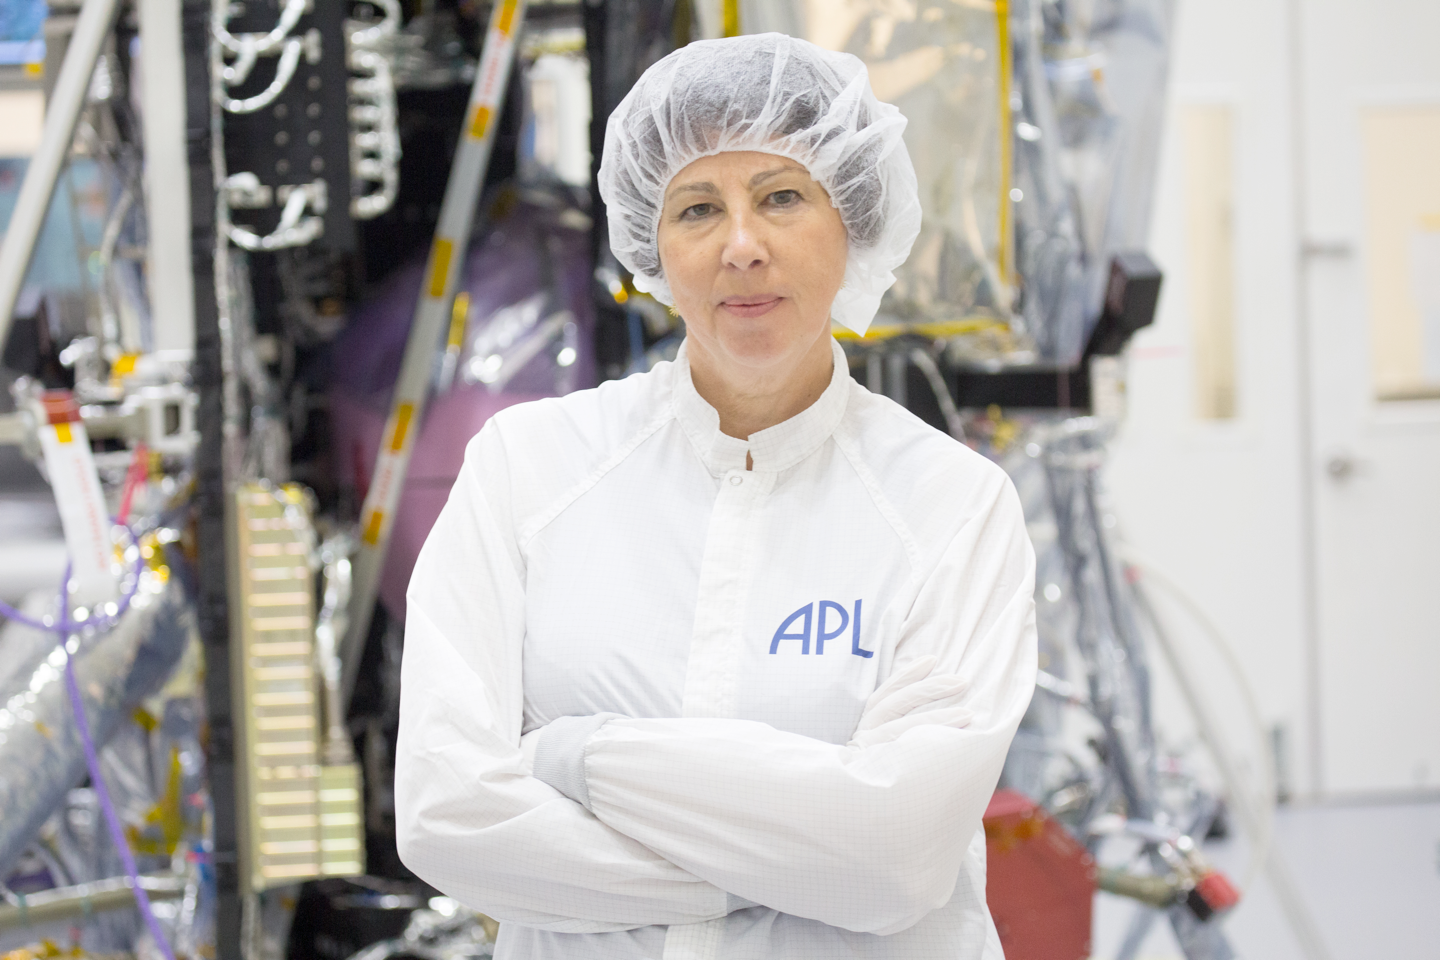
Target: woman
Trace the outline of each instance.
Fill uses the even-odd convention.
[[[875,101],[860,61],[776,34],[690,44],[651,67],[609,120],[601,176],[614,250],[642,288],[677,308],[687,328],[677,361],[598,389],[503,410],[468,445],[465,467],[421,555],[409,589],[396,792],[401,857],[423,879],[502,922],[497,958],[1000,958],[999,943],[985,906],[983,813],[1034,682],[1033,559],[1015,492],[999,468],[854,382],[830,330],[831,317],[863,332],[919,228],[918,198],[897,110]]]

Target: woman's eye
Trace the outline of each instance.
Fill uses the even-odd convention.
[[[787,189],[772,193],[768,198],[771,203],[777,206],[787,206],[799,201],[801,197],[798,191]]]
[[[681,214],[681,219],[695,219],[702,218],[713,211],[713,205],[709,203],[702,203],[693,205],[685,209]]]

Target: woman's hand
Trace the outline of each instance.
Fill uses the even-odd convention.
[[[918,658],[895,673],[869,697],[854,735],[847,745],[862,748],[893,741],[910,729],[921,725],[932,724],[961,728],[967,726],[973,717],[972,712],[960,704],[968,686],[958,675],[932,674],[939,660],[933,654]]]

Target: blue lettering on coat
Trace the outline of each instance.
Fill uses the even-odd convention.
[[[776,653],[781,640],[794,639],[802,640],[802,655],[808,655],[810,651],[810,644],[812,620],[814,604],[811,603],[795,611],[781,624],[774,635],[770,649],[770,655]],[[797,620],[803,617],[803,629],[801,633],[788,633],[784,632]]]
[[[863,650],[860,645],[861,617],[861,607],[862,601],[857,599],[854,610],[852,637],[852,654],[866,658],[873,658],[873,651]]]
[[[769,652],[773,655],[777,653],[782,640],[801,640],[801,655],[809,655],[813,627],[816,655],[824,655],[826,641],[839,638],[849,626],[852,634],[852,654],[865,658],[873,657],[873,651],[862,649],[860,643],[862,601],[856,599],[852,615],[841,603],[829,600],[818,601],[818,616],[816,612],[817,603],[813,602],[796,610],[783,621],[773,636]],[[831,611],[838,615],[838,623],[832,627],[828,626],[832,618],[826,615]],[[790,632],[796,621],[801,621],[799,632]]]
[[[842,634],[850,623],[850,613],[840,604],[829,600],[821,600],[819,605],[816,646],[816,655],[824,654],[824,645],[827,640],[834,639]],[[839,625],[832,631],[826,631],[826,612],[831,609],[839,613],[840,620]]]

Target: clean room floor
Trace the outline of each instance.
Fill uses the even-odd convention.
[[[1331,960],[1440,960],[1440,798],[1426,802],[1300,806],[1283,809],[1277,814],[1274,841],[1313,917]],[[1323,960],[1304,956],[1269,881],[1262,877],[1225,921],[1227,934],[1239,960]],[[1114,958],[1134,909],[1127,902],[1102,893],[1097,896],[1094,936],[1096,960]],[[1239,884],[1248,865],[1248,844],[1238,838],[1206,845],[1207,856]],[[1144,943],[1136,960],[1184,960],[1167,924],[1156,923]]]

